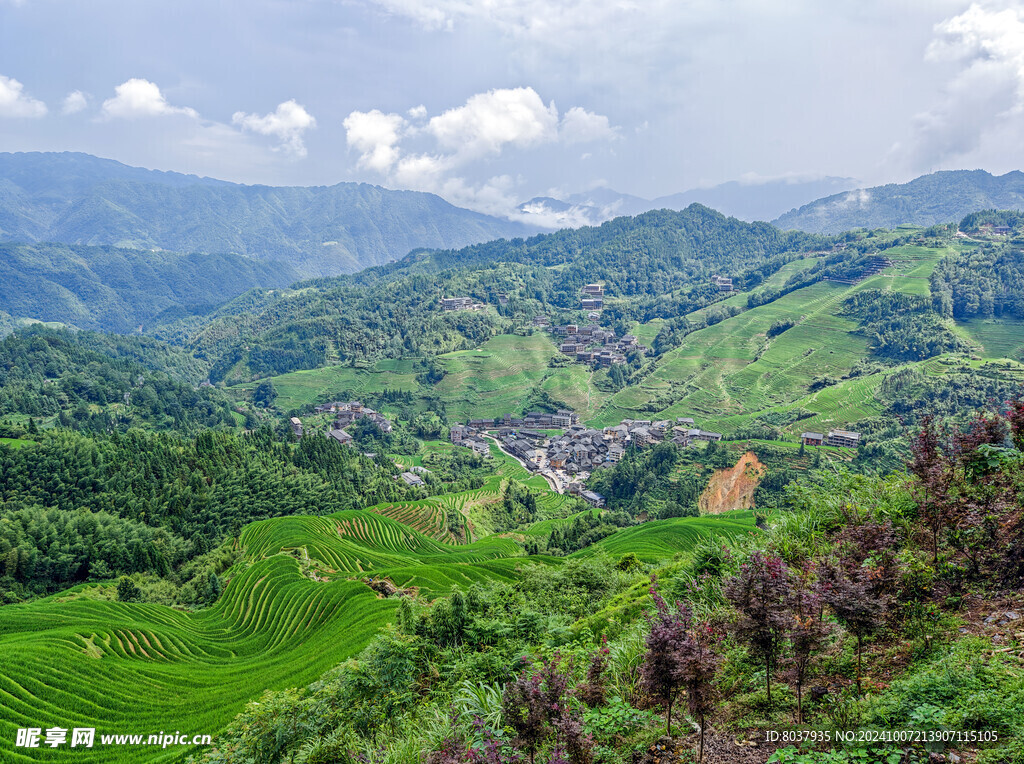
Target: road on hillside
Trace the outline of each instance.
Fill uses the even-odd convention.
[[[501,452],[513,459],[524,467],[529,473],[534,474],[529,468],[524,460],[504,449],[499,440],[495,437],[486,433],[481,436],[494,442]],[[549,484],[555,493],[565,493],[554,475],[550,475],[545,472],[541,471],[536,473],[543,477]]]

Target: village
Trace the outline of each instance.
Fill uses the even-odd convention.
[[[486,458],[490,453],[492,444],[521,463],[525,468],[544,477],[555,491],[579,496],[593,506],[604,507],[605,498],[585,488],[586,481],[595,470],[613,465],[621,460],[629,447],[641,448],[666,441],[685,448],[696,444],[722,441],[724,434],[700,429],[691,417],[657,420],[623,419],[618,425],[597,429],[584,426],[575,411],[560,409],[554,413],[532,412],[519,416],[510,413],[495,419],[478,418],[450,426],[449,437],[453,444],[467,448]],[[322,403],[314,408],[315,414],[332,413],[336,415],[325,435],[341,445],[354,445],[354,437],[344,429],[357,420],[369,419],[384,433],[393,431],[393,425],[385,416],[358,401]],[[855,449],[860,445],[861,433],[836,428],[827,433],[803,432],[799,439],[803,446],[826,446]],[[410,486],[424,485],[421,474],[428,471],[414,467],[396,477]],[[300,418],[292,417],[289,423],[296,437],[303,437],[303,426]]]
[[[449,429],[452,443],[469,448],[482,455],[489,453],[491,442],[518,460],[529,470],[540,474],[560,493],[576,494],[595,507],[604,507],[604,497],[584,489],[584,483],[594,470],[614,464],[620,460],[629,446],[642,447],[668,440],[685,447],[692,443],[720,441],[724,435],[697,428],[692,417],[658,421],[625,419],[617,426],[600,429],[588,428],[581,424],[575,411],[561,410],[555,413],[531,412],[520,418],[508,414],[496,420],[474,419],[463,425],[454,425]],[[552,428],[563,432],[551,433]]]
[[[693,418],[679,417],[674,420],[644,420],[624,419],[618,425],[599,429],[589,428],[580,423],[577,413],[561,409],[557,413],[531,412],[519,418],[509,414],[497,419],[474,419],[465,424],[455,424],[450,429],[450,441],[486,457],[492,443],[524,465],[527,469],[544,477],[556,492],[578,495],[594,507],[604,507],[605,497],[585,489],[585,482],[595,470],[612,465],[621,460],[629,446],[640,448],[667,441],[683,447],[721,441],[724,434],[698,428]],[[826,434],[806,432],[801,435],[802,445],[858,448],[860,433],[834,429]]]

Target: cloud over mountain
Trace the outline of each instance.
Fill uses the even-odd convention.
[[[485,163],[509,150],[527,150],[547,145],[608,141],[618,136],[607,117],[573,106],[561,116],[554,102],[546,103],[531,86],[491,90],[470,96],[463,105],[450,108],[426,121],[428,113],[423,105],[408,109],[409,119],[397,113],[385,113],[377,109],[351,112],[344,121],[348,146],[358,152],[357,167],[375,171],[401,187],[438,193],[456,204],[492,214],[517,215],[515,198],[512,193],[517,180],[506,173],[493,175],[482,182],[469,182],[461,171],[471,164]]]

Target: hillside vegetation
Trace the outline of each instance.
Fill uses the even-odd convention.
[[[278,262],[256,260],[232,254],[189,254],[77,245],[0,243],[0,309],[11,315],[112,332],[129,333],[151,325],[156,320],[165,321],[197,313],[201,314],[251,289],[285,287],[298,279],[298,274],[291,266]]]

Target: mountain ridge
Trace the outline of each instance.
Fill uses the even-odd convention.
[[[928,226],[960,220],[970,213],[988,209],[1024,209],[1024,173],[1014,170],[999,176],[977,168],[973,170],[946,170],[924,175],[902,184],[893,183],[866,188],[860,188],[818,199],[773,220],[773,224],[784,229],[797,229],[813,233],[834,234],[858,228],[893,228],[903,225]]]
[[[205,253],[232,253],[256,259],[285,261],[302,276],[336,275],[395,260],[418,246],[445,248],[533,233],[532,227],[456,207],[436,195],[412,191],[396,191],[361,183],[341,183],[330,186],[251,186],[178,173],[148,170],[84,154],[0,153],[0,240],[12,242],[77,244]]]

